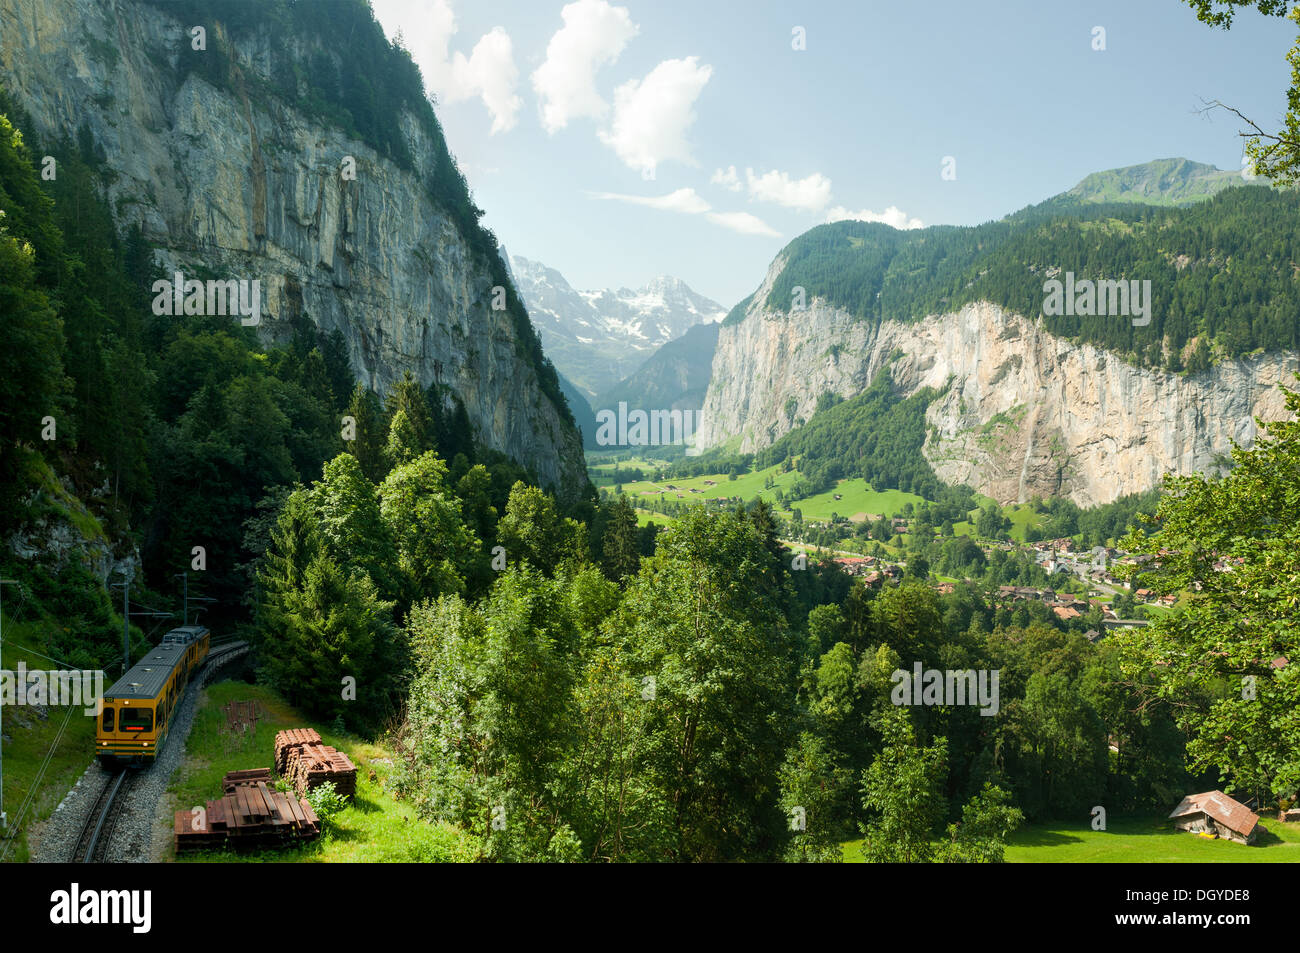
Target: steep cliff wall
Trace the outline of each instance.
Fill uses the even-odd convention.
[[[146,238],[159,247],[158,274],[261,280],[261,334],[280,338],[294,314],[304,314],[323,330],[343,333],[358,378],[383,393],[408,369],[425,384],[442,383],[462,400],[480,441],[530,466],[563,493],[574,492],[586,481],[578,434],[539,386],[539,374],[507,313],[492,310],[491,270],[448,213],[429,196],[435,163],[427,129],[412,115],[402,114],[402,130],[416,161],[407,171],[356,139],[264,93],[274,50],[289,44],[305,69],[318,49],[293,34],[228,36],[216,19],[205,23],[210,37],[220,37],[234,53],[230,88],[218,88],[180,65],[181,50],[190,48],[189,27],[158,7],[133,0],[5,0],[0,5],[0,80],[28,112],[44,139],[71,138],[84,126],[117,176],[110,193],[122,226],[139,220]],[[355,158],[355,180],[340,175],[345,156]]]
[[[878,371],[889,365],[895,382],[907,395],[927,386],[948,389],[926,412],[931,429],[923,451],[942,480],[966,484],[1003,502],[1023,501],[1035,495],[1064,495],[1087,507],[1155,486],[1167,472],[1188,473],[1212,468],[1234,439],[1249,446],[1255,435],[1254,418],[1277,419],[1285,414],[1279,382],[1294,384],[1297,355],[1264,355],[1228,362],[1188,377],[1134,367],[1108,351],[1055,338],[1031,321],[984,302],[917,322],[886,321],[875,327],[814,299],[807,311],[792,316],[765,310],[760,304],[784,263],[777,259],[744,320],[721,329],[698,442],[706,448],[728,444],[746,453],[766,446],[812,415],[819,397],[828,390],[847,398],[864,390]]]

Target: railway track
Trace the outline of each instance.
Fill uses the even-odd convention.
[[[125,804],[126,798],[140,772],[125,767],[116,769],[106,782],[89,811],[70,860],[74,863],[94,863],[103,861]],[[247,650],[247,642],[235,639],[227,639],[212,646],[202,669],[203,674],[210,673],[214,664],[233,654]],[[196,679],[197,684],[202,684],[202,679]]]
[[[71,859],[72,863],[93,863],[101,860],[114,831],[125,800],[123,795],[131,787],[130,772],[122,767],[107,781],[88,814]]]

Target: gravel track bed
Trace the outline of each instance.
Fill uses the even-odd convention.
[[[102,770],[98,763],[92,761],[49,818],[27,831],[31,863],[68,863],[77,846],[88,813],[109,781],[110,775]]]
[[[135,771],[128,790],[119,795],[125,799],[115,829],[104,850],[104,861],[114,863],[154,862],[161,853],[154,848],[154,840],[171,834],[170,817],[165,830],[154,820],[173,773],[183,760],[185,746],[192,723],[199,691],[237,653],[223,660],[223,666],[208,666],[188,688],[175,713],[166,744],[156,763],[148,769]],[[89,812],[111,775],[93,761],[45,824],[29,833],[29,847],[32,862],[68,863],[76,847]]]

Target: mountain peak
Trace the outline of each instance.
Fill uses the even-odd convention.
[[[572,288],[560,272],[534,260],[511,255],[517,287],[546,350],[558,369],[589,396],[607,389],[632,373],[646,358],[664,344],[678,338],[694,325],[718,322],[726,312],[717,302],[695,292],[685,281],[670,275],[658,275],[638,289],[623,288],[582,291]]]
[[[1225,188],[1245,183],[1240,173],[1179,157],[1174,157],[1093,173],[1087,176],[1071,189],[1056,198],[1090,203],[1113,202],[1131,202],[1156,205],[1186,205],[1205,200]]]

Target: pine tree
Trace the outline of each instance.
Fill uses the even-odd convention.
[[[382,419],[375,394],[359,382],[354,386],[345,414],[355,422],[355,440],[345,441],[346,451],[356,457],[366,478],[373,482],[381,480],[386,473],[385,444]]]
[[[603,546],[603,567],[608,577],[616,581],[636,574],[640,564],[639,535],[635,511],[626,497],[620,497],[617,503],[609,507]]]

